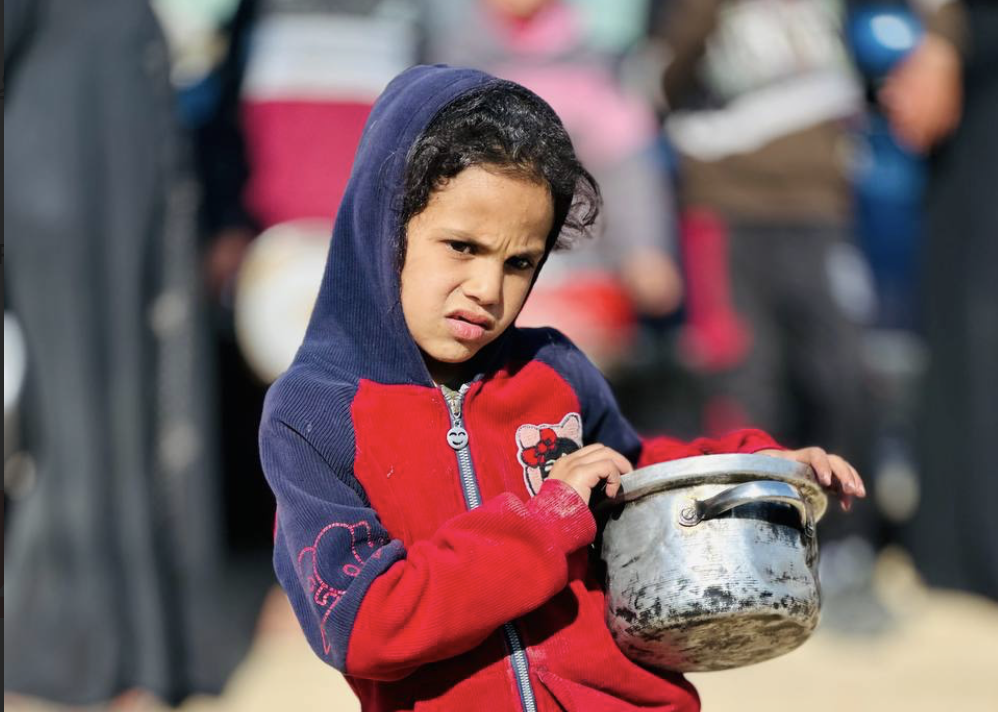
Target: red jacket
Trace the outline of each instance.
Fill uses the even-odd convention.
[[[600,375],[571,344],[551,331],[516,333],[533,358],[518,358],[468,388],[460,411],[474,476],[470,500],[457,451],[448,441],[452,415],[442,391],[432,387],[359,382],[349,403],[354,459],[340,467],[334,454],[318,444],[341,425],[339,407],[295,417],[285,401],[316,401],[324,389],[331,404],[342,400],[344,384],[316,385],[291,372],[268,402],[262,440],[265,470],[279,500],[275,567],[316,654],[343,671],[367,710],[530,710],[520,699],[533,697],[537,710],[697,710],[700,702],[692,686],[681,675],[655,675],[625,658],[613,642],[604,622],[604,595],[591,544],[597,532],[594,517],[581,498],[561,481],[542,481],[543,451],[600,441],[630,456],[639,466],[674,458],[721,452],[752,452],[776,445],[758,431],[741,431],[725,438],[684,443],[664,438],[640,442],[620,415]],[[521,692],[510,646],[522,646],[526,690]]]

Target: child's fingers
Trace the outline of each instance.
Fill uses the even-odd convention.
[[[619,490],[620,478],[619,468],[611,459],[605,458],[594,462],[582,463],[578,462],[567,464],[562,468],[558,468],[568,458],[562,458],[557,462],[549,477],[563,481],[574,489],[589,504],[593,491],[605,481],[604,491],[609,498],[615,496]]]
[[[580,459],[592,454],[608,448],[600,443],[592,443],[594,444],[587,445],[575,451],[563,456],[559,460],[571,461]]]
[[[620,474],[625,474],[633,471],[633,466],[629,460],[624,456],[616,451],[612,450],[611,451],[613,455],[614,462],[618,464]]]
[[[582,463],[586,463],[595,462],[604,459],[610,459],[618,468],[621,473],[626,473],[632,471],[633,467],[628,459],[617,451],[605,446],[599,446],[599,448],[582,454],[582,450],[577,451],[575,461]]]
[[[796,451],[774,452],[765,451],[767,454],[803,462],[809,465],[814,472],[818,482],[824,487],[837,491],[840,495],[842,502],[843,509],[850,509],[854,497],[866,497],[865,486],[859,474],[852,465],[840,456],[829,454],[820,447],[809,447]]]
[[[575,451],[561,456],[557,458],[552,467],[550,475],[560,479],[573,467],[581,462],[587,461],[594,456],[598,457],[598,453],[605,449],[604,445],[597,443],[586,446]]]
[[[577,463],[572,469],[574,475],[580,477],[591,487],[595,487],[603,479],[615,479],[619,481],[620,473],[619,466],[612,460],[608,458],[591,462],[583,463]]]
[[[571,466],[577,463],[588,462],[603,459],[607,453],[616,452],[600,443],[593,443],[577,450],[559,457],[556,464],[562,467],[567,466]]]
[[[612,496],[619,488],[620,473],[615,463],[608,459],[587,463],[576,463],[564,476],[565,481],[573,481],[586,488],[592,490],[600,485],[602,481],[606,480],[606,491],[608,496]],[[614,485],[613,490],[610,489],[610,485]]]
[[[826,487],[830,487],[833,482],[833,471],[828,455],[822,448],[816,447],[810,447],[803,450],[807,462],[814,471],[818,479],[819,483]]]
[[[621,473],[619,472],[609,474],[606,480],[607,483],[605,489],[606,496],[611,499],[617,495],[620,489],[621,483]]]
[[[860,496],[865,497],[866,493],[865,484],[862,478],[857,471],[852,465],[848,465],[855,479],[858,484]]]
[[[839,456],[831,454],[828,458],[835,480],[840,484],[840,488],[843,493],[861,497],[865,496],[865,488],[861,479],[858,473],[849,463]]]

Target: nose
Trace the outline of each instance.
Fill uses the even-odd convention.
[[[481,260],[471,271],[464,285],[464,291],[467,296],[482,306],[489,306],[500,304],[502,300],[504,271],[502,262],[496,264],[491,260]]]

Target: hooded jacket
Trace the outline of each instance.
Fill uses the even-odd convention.
[[[570,486],[544,476],[555,456],[596,441],[618,450],[638,466],[669,459],[718,452],[753,452],[776,444],[758,431],[741,431],[719,441],[641,440],[622,416],[603,377],[571,343],[555,331],[510,329],[475,357],[482,373],[451,400],[434,384],[403,319],[395,257],[397,207],[408,150],[438,111],[460,96],[495,79],[478,71],[417,66],[394,79],[376,104],[368,120],[334,230],[323,283],[304,341],[291,368],[269,390],[261,426],[262,467],[278,501],[273,564],[315,654],[344,673],[366,710],[697,710],[700,704],[694,688],[679,674],[655,674],[627,660],[615,645],[604,623],[604,594],[590,546],[598,529],[591,511]]]

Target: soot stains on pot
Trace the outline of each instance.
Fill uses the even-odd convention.
[[[718,585],[713,585],[705,588],[703,592],[704,597],[711,602],[714,609],[719,611],[724,610],[730,610],[738,604],[738,599],[730,590],[730,588]]]
[[[788,650],[798,646],[807,638],[814,626],[800,623],[817,613],[811,601],[797,599],[790,595],[776,596],[772,590],[759,590],[749,585],[713,584],[695,592],[696,598],[679,608],[676,593],[679,581],[672,583],[659,580],[630,590],[626,605],[614,605],[611,618],[616,622],[610,627],[615,639],[642,662],[658,667],[681,669],[709,666],[713,669],[727,669],[763,660],[758,650],[777,649]],[[754,616],[744,617],[745,611],[758,611]],[[690,587],[690,580],[683,579],[684,587]],[[719,617],[723,617],[724,625],[718,626]]]
[[[626,561],[621,563],[620,566],[621,569],[627,568],[636,562],[641,558],[640,555],[635,555],[630,558]]]
[[[615,608],[613,612],[616,617],[627,622],[632,623],[637,619],[637,615],[630,609],[624,606],[620,606]]]

